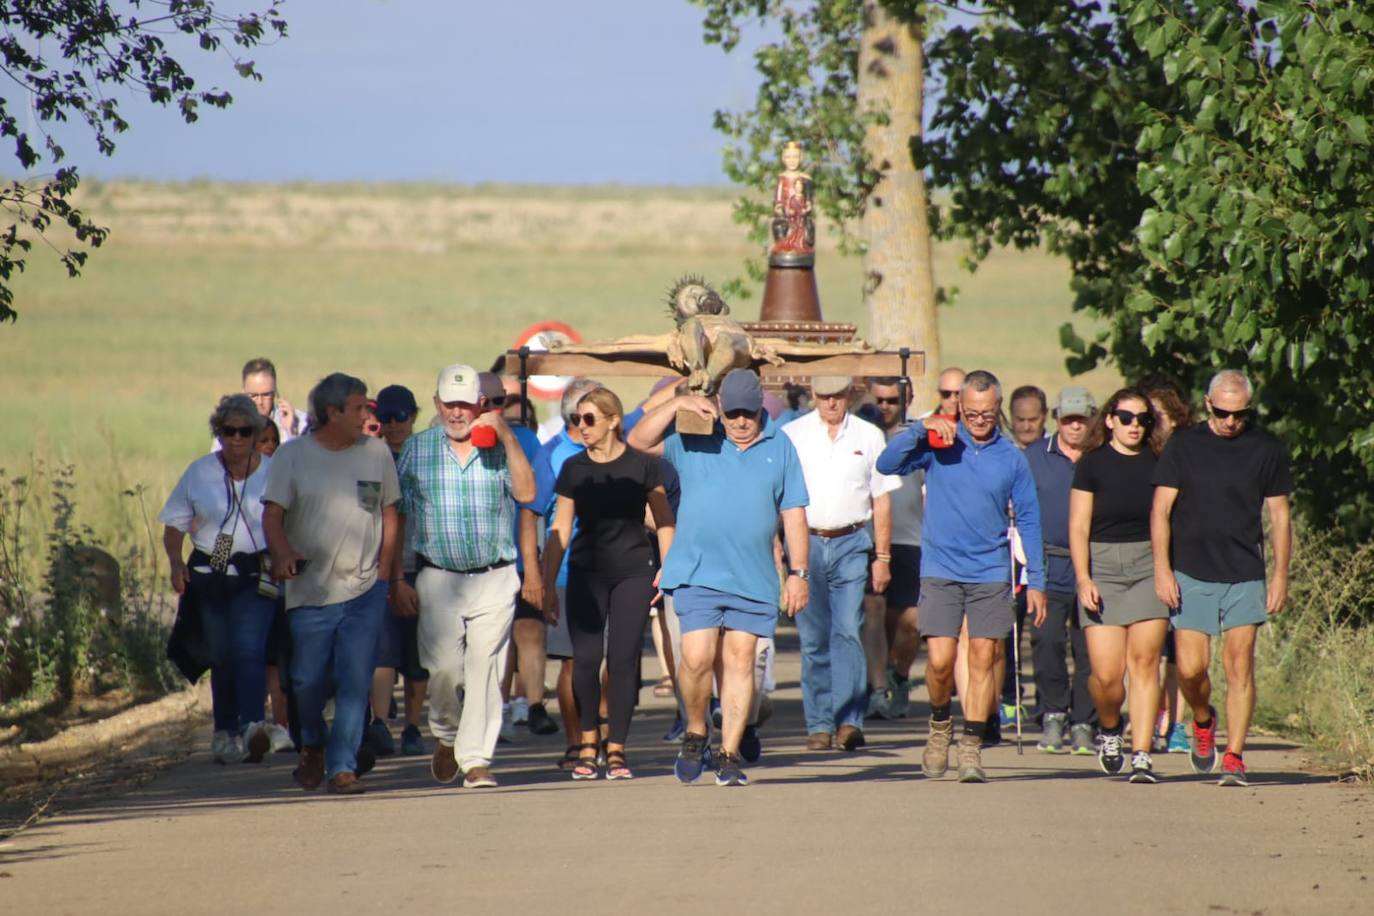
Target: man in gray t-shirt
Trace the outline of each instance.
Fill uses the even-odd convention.
[[[386,611],[387,585],[378,570],[391,570],[399,543],[396,507],[400,490],[392,456],[383,442],[361,434],[367,416],[366,385],[360,380],[337,372],[323,379],[310,394],[312,412],[319,422],[316,431],[283,444],[274,457],[264,494],[263,526],[271,555],[273,577],[286,583],[286,604],[292,640],[291,682],[299,713],[302,751],[294,776],[303,789],[316,789],[327,776],[331,793],[359,794],[356,753],[363,736],[377,641]],[[332,689],[336,708],[332,729],[326,729],[323,711]]]

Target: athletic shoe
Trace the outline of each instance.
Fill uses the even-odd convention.
[[[716,786],[747,786],[749,783],[747,775],[741,768],[739,762],[739,755],[722,752],[719,767],[716,773]]]
[[[1122,752],[1122,737],[1120,733],[1113,734],[1103,731],[1097,755],[1099,765],[1103,772],[1109,775],[1116,775],[1120,773],[1124,765],[1124,758]]]
[[[408,756],[422,756],[427,753],[423,738],[418,727],[413,724],[407,724],[402,732],[401,749],[402,754]]]
[[[1001,703],[999,706],[999,725],[1003,728],[1014,728],[1016,723],[1016,708],[1015,704]],[[1023,715],[1023,724],[1026,721]]]
[[[673,725],[670,728],[663,736],[661,740],[667,743],[677,742],[681,740],[685,731],[685,723],[680,713],[675,718]]]
[[[885,690],[870,688],[864,718],[879,718],[884,719],[891,718],[887,715]]]
[[[691,784],[699,778],[705,767],[708,750],[708,736],[688,732],[684,734],[679,752],[674,764],[674,774],[682,784]]]
[[[502,714],[502,719],[498,735],[498,743],[509,743],[513,741],[515,736],[515,732],[511,717],[510,702],[503,703]]]
[[[559,731],[559,726],[547,712],[542,702],[529,706],[528,717],[528,727],[533,734],[542,736],[554,734]]]
[[[1210,723],[1204,729],[1195,719],[1193,725],[1193,746],[1190,752],[1190,761],[1195,773],[1206,774],[1215,771],[1218,759],[1215,743],[1217,719],[1215,707],[1210,707]]]
[[[739,755],[745,762],[756,763],[761,757],[761,745],[756,726],[750,725],[745,727],[739,746]]]
[[[1168,740],[1166,736],[1158,732],[1154,732],[1152,736],[1151,749],[1151,753],[1168,753]]]
[[[1071,734],[1071,753],[1075,755],[1095,755],[1097,752],[1095,728],[1090,724],[1086,723],[1073,724],[1070,730]]]
[[[516,726],[528,725],[529,723],[531,708],[527,698],[523,697],[517,697],[511,701],[511,714],[512,724]]]
[[[271,742],[271,751],[276,754],[294,750],[294,744],[287,728],[274,722],[266,725]]]
[[[922,758],[922,769],[924,777],[933,779],[942,777],[948,769],[949,748],[952,742],[953,730],[953,722],[949,719],[938,722],[932,719],[929,723],[929,732]]]
[[[895,719],[904,718],[909,714],[911,682],[910,678],[899,678],[896,674],[896,669],[888,667],[887,672],[887,699],[886,706],[888,718]]]
[[[1068,726],[1068,718],[1066,713],[1047,713],[1044,718],[1044,723],[1042,729],[1042,736],[1037,745],[1038,749],[1047,753],[1061,753],[1066,750]]]
[[[709,707],[711,723],[715,729],[720,730],[722,726],[723,719],[721,705],[719,699],[713,697],[710,702],[710,707]]]
[[[371,747],[376,756],[383,757],[395,754],[396,750],[395,742],[385,721],[376,717],[368,727],[365,740]]]
[[[356,776],[360,777],[366,774],[376,767],[376,754],[372,749],[365,741],[356,754],[356,766],[354,771]]]
[[[498,787],[498,783],[488,767],[472,767],[464,774],[463,787],[470,789],[493,788]]]
[[[243,732],[243,745],[245,750],[244,761],[250,763],[260,763],[271,750],[271,738],[265,724],[261,722],[256,722],[250,724]]]
[[[981,765],[981,736],[961,735],[957,749],[958,771],[958,782],[963,783],[987,783],[987,777]]]
[[[1219,786],[1232,786],[1245,787],[1249,786],[1245,767],[1241,755],[1227,751],[1224,755],[1222,761],[1222,774],[1218,782]]]
[[[1158,782],[1158,778],[1154,773],[1150,754],[1143,752],[1136,752],[1133,756],[1131,763],[1131,772],[1128,779],[1129,782],[1151,784]]]
[[[1174,725],[1169,732],[1167,744],[1167,753],[1190,753],[1191,748],[1186,725],[1180,721]]]
[[[214,732],[212,737],[211,752],[213,762],[221,765],[240,762],[243,758],[242,747],[238,737],[228,730]]]

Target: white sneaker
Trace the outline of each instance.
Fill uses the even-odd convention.
[[[517,697],[510,702],[510,715],[512,724],[516,726],[528,725],[529,719],[529,703],[527,698],[523,697]]]
[[[239,736],[227,731],[216,731],[212,739],[212,761],[218,764],[234,764],[242,762],[244,756],[243,745]]]
[[[266,727],[271,743],[271,752],[276,753],[294,751],[294,746],[287,728],[277,723],[267,723]]]
[[[264,722],[255,722],[248,725],[243,731],[241,739],[244,753],[244,761],[250,763],[260,763],[271,750],[271,737]]]
[[[508,702],[503,704],[502,713],[502,719],[499,732],[499,740],[506,743],[513,742],[515,735],[515,730],[512,720],[510,703]]]

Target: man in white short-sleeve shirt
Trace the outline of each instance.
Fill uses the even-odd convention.
[[[811,388],[815,410],[783,427],[799,455],[810,499],[806,514],[810,537],[810,597],[804,612],[796,617],[802,652],[802,688],[809,749],[824,750],[836,745],[851,752],[864,745],[862,726],[867,704],[866,660],[861,638],[864,590],[872,574],[874,591],[883,592],[890,577],[891,510],[889,494],[900,486],[899,479],[877,473],[875,464],[885,445],[884,435],[873,425],[848,413],[851,377],[814,377]],[[866,527],[872,517],[873,535]]]

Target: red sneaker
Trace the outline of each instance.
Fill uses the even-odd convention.
[[[1248,786],[1245,767],[1241,755],[1227,751],[1224,755],[1222,763],[1222,774],[1218,782],[1218,786],[1235,786],[1244,787]]]
[[[1193,723],[1193,733],[1194,741],[1190,756],[1192,767],[1196,773],[1205,774],[1214,772],[1217,766],[1216,737],[1217,715],[1214,707],[1209,707],[1210,715],[1209,725],[1203,727],[1195,719]]]

